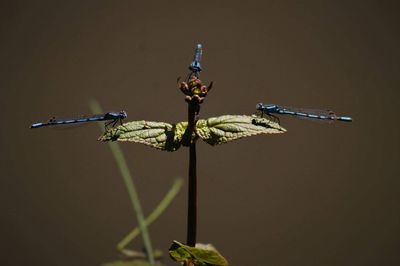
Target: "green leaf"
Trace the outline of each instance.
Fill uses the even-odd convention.
[[[176,151],[181,145],[188,146],[195,141],[199,137],[209,144],[214,145],[225,143],[245,137],[261,134],[266,134],[283,133],[287,131],[277,123],[261,117],[256,116],[236,115],[225,115],[223,116],[210,118],[205,120],[198,120],[194,132],[188,131],[188,122],[181,122],[174,125],[163,122],[139,121],[132,121],[116,127],[109,129],[98,139],[102,141],[127,141],[141,143],[159,149],[169,151]]]
[[[182,131],[184,126],[185,125],[179,124],[179,130],[176,130],[176,126],[167,123],[161,122],[155,122],[147,121],[141,120],[143,121],[132,121],[116,127],[108,129],[98,140],[105,141],[116,141],[114,140],[123,141],[129,141],[143,144],[159,149],[169,151],[173,151],[177,150],[180,146],[183,133]]]
[[[178,262],[183,262],[189,265],[193,264],[196,266],[227,266],[228,264],[227,260],[220,254],[218,252],[212,245],[205,245],[197,244],[196,247],[191,247],[183,244],[177,241],[173,241],[173,243],[170,248],[169,251],[171,258]]]
[[[188,122],[184,121],[186,122],[180,122],[176,124],[175,129],[175,134],[177,138],[177,139],[181,140],[181,144],[184,146],[190,146],[191,143],[195,141],[196,141],[197,137],[195,133],[196,132],[190,132],[188,129]]]
[[[210,145],[216,145],[229,142],[235,140],[245,137],[261,134],[268,134],[283,133],[287,131],[277,123],[264,118],[253,115],[252,116],[240,115],[225,115],[223,116],[210,118],[206,120],[199,120],[196,125],[196,132],[198,136]]]

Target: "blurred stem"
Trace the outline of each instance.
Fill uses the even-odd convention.
[[[169,205],[178,193],[180,190],[183,184],[183,180],[181,178],[177,178],[171,188],[159,204],[153,211],[145,220],[146,227],[147,226],[148,226],[158,218],[164,211]],[[123,240],[122,240],[118,243],[117,248],[120,252],[121,251],[135,238],[139,235],[141,231],[139,227],[134,228],[129,234],[125,236]]]
[[[197,221],[197,187],[196,164],[196,143],[194,140],[189,147],[189,173],[188,196],[188,205],[187,228],[187,245],[194,247],[196,243]],[[196,110],[199,110],[199,107],[197,103],[191,102],[188,105],[188,124],[189,136],[191,136],[194,131],[196,114]]]
[[[128,168],[122,151],[117,143],[111,142],[107,142],[111,150],[119,169],[128,192],[129,197],[138,221],[138,225],[142,233],[143,240],[146,251],[148,258],[150,264],[154,265],[154,255],[150,238],[146,225],[140,202],[139,197]],[[101,113],[103,112],[98,102],[94,100],[89,102],[90,109],[94,113]]]

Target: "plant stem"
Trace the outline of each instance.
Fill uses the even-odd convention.
[[[187,228],[187,245],[195,247],[196,242],[197,220],[197,187],[196,164],[196,143],[194,140],[189,147],[189,171],[188,194],[188,205]],[[198,107],[197,103],[190,102],[188,105],[188,128],[191,136],[194,131],[196,114],[196,110],[198,110],[199,105]]]
[[[154,255],[150,238],[146,225],[140,202],[138,194],[122,151],[117,143],[112,142],[108,142],[108,143],[121,174],[124,182],[127,189],[130,200],[137,218],[138,224],[140,229],[142,233],[143,241],[148,258],[150,264],[155,265]],[[95,100],[91,100],[89,104],[91,109],[93,113],[102,113],[100,105]]]

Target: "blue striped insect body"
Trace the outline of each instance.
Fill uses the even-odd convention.
[[[256,105],[256,109],[264,114],[270,116],[279,120],[274,114],[283,115],[289,115],[297,117],[318,120],[331,121],[338,120],[336,121],[351,122],[353,118],[346,116],[337,116],[334,112],[330,111],[322,110],[313,110],[299,109],[279,106],[274,104],[267,104],[259,103]]]
[[[77,118],[52,118],[46,122],[41,122],[32,124],[30,128],[38,128],[46,126],[50,126],[61,125],[81,123],[101,121],[110,121],[105,124],[106,127],[110,125],[111,123],[113,127],[119,121],[122,125],[122,120],[126,118],[128,114],[124,111],[119,111],[121,112],[109,112],[101,114],[92,115],[76,117]]]
[[[189,66],[189,70],[192,72],[189,74],[189,78],[193,75],[199,77],[199,74],[202,70],[200,62],[202,54],[202,44],[197,44],[195,51],[194,57],[192,62]]]

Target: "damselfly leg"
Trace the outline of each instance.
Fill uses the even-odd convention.
[[[272,114],[263,112],[264,111],[257,110],[254,114],[262,118],[266,118],[271,121],[276,123],[280,124],[280,120],[279,117]]]

